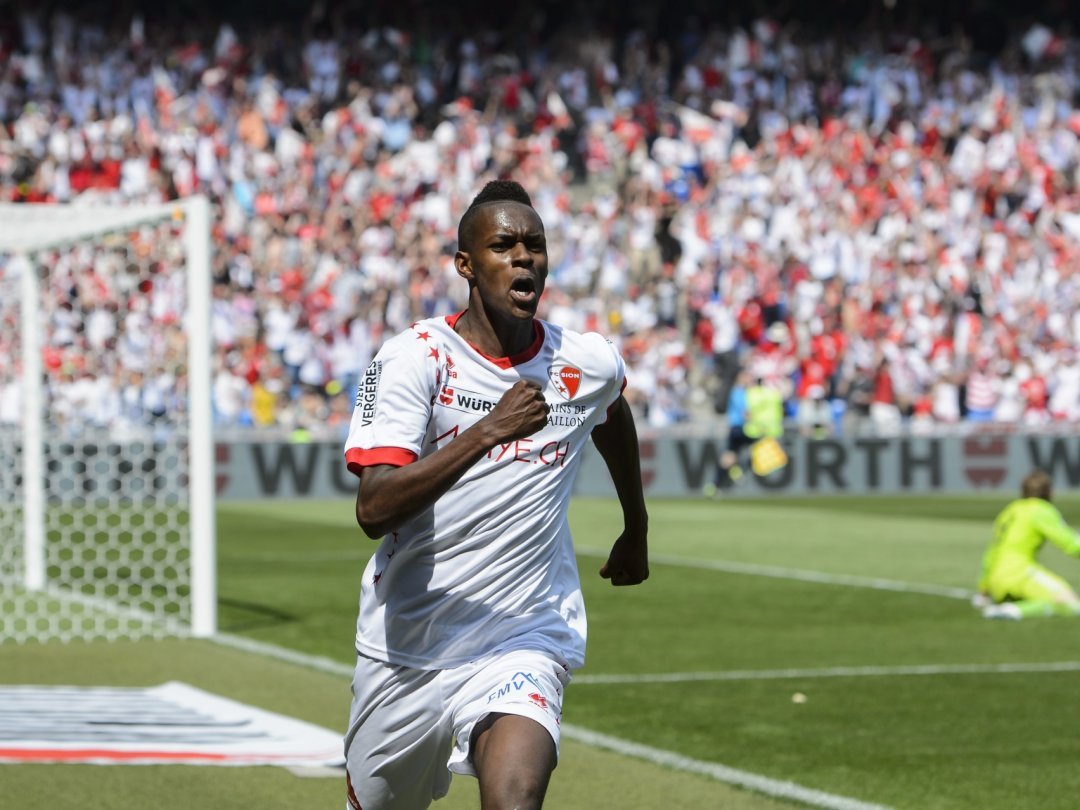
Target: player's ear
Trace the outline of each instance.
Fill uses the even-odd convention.
[[[459,276],[472,283],[474,279],[470,256],[467,252],[459,250],[455,253],[454,260],[455,267]]]

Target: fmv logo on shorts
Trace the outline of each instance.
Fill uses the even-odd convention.
[[[550,378],[557,392],[567,400],[573,399],[579,389],[582,378],[582,373],[580,369],[572,366],[552,366],[549,372]]]

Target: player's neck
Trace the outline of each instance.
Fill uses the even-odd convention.
[[[493,357],[510,357],[525,352],[535,339],[535,330],[534,319],[508,321],[489,318],[482,306],[470,306],[457,321],[454,328],[459,335],[484,354]]]

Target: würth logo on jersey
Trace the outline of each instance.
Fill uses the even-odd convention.
[[[581,370],[572,366],[555,366],[550,369],[550,378],[557,392],[567,400],[573,399],[579,389],[582,378]]]

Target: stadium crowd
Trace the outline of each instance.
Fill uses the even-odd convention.
[[[994,53],[981,52],[964,33],[826,35],[763,18],[742,27],[689,18],[664,38],[640,28],[538,19],[513,35],[492,29],[463,31],[422,15],[411,28],[357,27],[346,17],[312,15],[302,25],[205,23],[163,27],[133,16],[120,30],[64,11],[42,16],[28,6],[0,36],[0,201],[97,204],[164,201],[202,192],[214,202],[214,413],[219,427],[345,429],[359,377],[380,342],[416,319],[462,306],[466,287],[453,270],[457,218],[484,180],[509,175],[526,185],[547,227],[552,271],[541,315],[571,328],[599,330],[617,342],[628,362],[628,397],[646,425],[658,427],[724,412],[739,370],[781,388],[792,423],[808,433],[915,430],[978,422],[1039,424],[1080,419],[1080,112],[1080,42],[1039,24],[1024,25]],[[70,425],[155,420],[184,405],[183,282],[181,258],[144,230],[128,236],[119,254],[114,240],[47,257],[48,387],[60,418]],[[18,420],[16,298],[0,295],[0,422]]]

